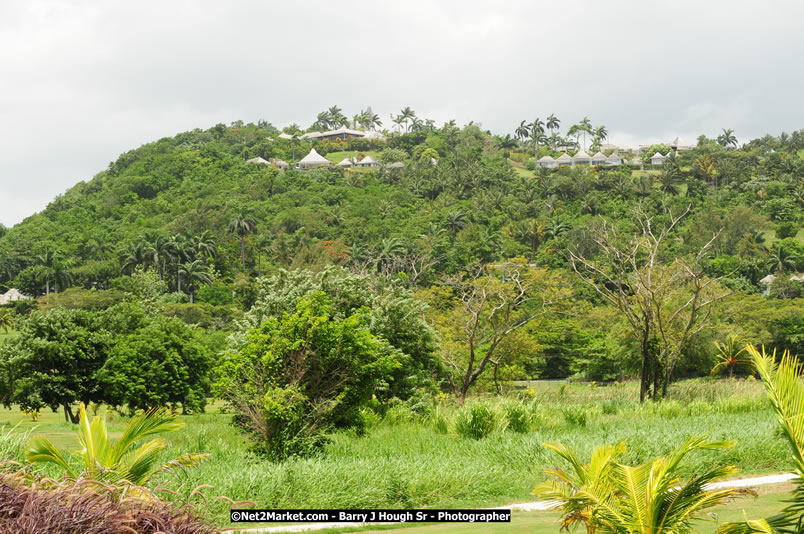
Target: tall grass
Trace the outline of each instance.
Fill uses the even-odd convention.
[[[266,508],[338,508],[467,507],[496,505],[532,500],[531,489],[545,478],[541,469],[556,467],[556,461],[541,444],[559,440],[586,456],[599,444],[625,441],[629,447],[623,461],[634,465],[668,453],[691,435],[711,431],[713,439],[737,439],[737,446],[724,452],[705,452],[692,458],[683,475],[687,476],[716,464],[735,464],[747,474],[786,470],[787,452],[783,441],[775,432],[775,420],[765,400],[761,384],[725,381],[718,383],[691,383],[672,387],[666,402],[639,404],[633,386],[592,387],[572,384],[559,393],[558,385],[505,398],[493,397],[470,399],[463,408],[449,398],[421,411],[400,403],[381,415],[369,411],[363,415],[369,426],[365,434],[335,433],[321,456],[306,459],[292,458],[278,465],[249,455],[247,441],[229,424],[232,415],[213,413],[183,417],[188,426],[167,437],[170,447],[163,453],[165,461],[185,451],[211,452],[210,459],[192,469],[164,474],[158,481],[179,491],[177,498],[186,498],[195,486],[209,484],[208,496],[224,495],[235,500],[251,500]],[[209,513],[225,524],[227,504],[209,499]],[[0,439],[0,449],[5,456],[21,449],[22,439],[5,448]]]

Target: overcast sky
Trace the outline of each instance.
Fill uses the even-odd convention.
[[[11,226],[37,211],[78,181],[88,180],[121,153],[162,137],[223,122],[266,120],[279,127],[295,122],[308,127],[318,112],[337,103],[349,117],[368,105],[390,126],[389,114],[409,105],[423,118],[479,122],[495,133],[512,133],[517,123],[554,113],[562,120],[562,130],[586,116],[610,131],[610,142],[621,145],[668,140],[679,134],[691,143],[701,132],[713,137],[724,127],[733,128],[739,140],[804,128],[804,39],[801,32],[804,1],[747,2],[738,0],[557,2],[464,0],[460,1],[219,1],[9,1],[0,2],[0,223]]]

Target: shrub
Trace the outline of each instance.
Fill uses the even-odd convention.
[[[796,236],[800,227],[797,223],[790,221],[787,222],[782,222],[777,225],[775,234],[778,239],[783,239]]]
[[[575,406],[570,406],[562,409],[562,412],[565,422],[570,425],[584,427],[588,424],[588,415],[586,411],[583,407]]]
[[[398,366],[397,351],[385,341],[374,336],[368,329],[368,311],[362,307],[354,314],[342,319],[335,318],[335,309],[327,295],[319,291],[298,300],[294,314],[285,314],[281,320],[270,318],[259,328],[251,331],[240,351],[225,358],[219,368],[215,388],[217,395],[228,401],[235,412],[235,423],[254,437],[254,450],[278,461],[293,456],[309,456],[320,450],[326,441],[325,433],[338,428],[363,429],[364,420],[360,411],[369,404],[375,391],[383,388],[391,373]]]
[[[496,429],[497,423],[497,415],[491,406],[485,403],[478,403],[471,406],[465,407],[459,412],[456,421],[455,429],[458,435],[465,438],[477,439],[481,439],[489,435]]]
[[[526,433],[529,429],[530,424],[529,411],[522,403],[516,402],[508,402],[503,407],[504,412],[507,425],[507,429],[519,433]]]
[[[118,498],[125,492],[134,495],[148,490],[129,485],[100,485],[84,479],[55,482],[38,479],[34,485],[30,483],[30,474],[20,472],[0,473],[0,534],[30,532],[46,532],[50,534],[71,534],[75,533],[112,534],[124,532],[178,534],[212,534],[218,531],[203,520],[189,504],[177,505],[161,501],[149,493],[149,498]]]

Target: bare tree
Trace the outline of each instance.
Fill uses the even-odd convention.
[[[685,343],[693,336],[707,326],[714,304],[732,293],[723,289],[718,282],[723,277],[713,278],[705,276],[701,261],[721,232],[715,232],[710,240],[692,257],[678,257],[668,262],[663,257],[663,244],[690,210],[689,205],[681,214],[675,215],[666,210],[668,222],[659,228],[655,227],[654,220],[639,207],[635,214],[636,232],[624,238],[619,237],[616,227],[604,219],[599,227],[592,231],[593,239],[599,250],[595,258],[575,250],[569,250],[572,267],[581,280],[593,288],[607,301],[621,312],[627,320],[635,339],[639,342],[641,354],[640,402],[649,396],[656,397],[660,388],[664,397]]]
[[[556,273],[529,265],[522,259],[495,265],[486,265],[451,281],[454,297],[453,306],[444,313],[437,314],[436,321],[442,336],[441,357],[448,371],[449,383],[462,404],[468,391],[490,364],[497,366],[496,351],[502,341],[513,332],[539,317],[560,311],[571,294],[569,284]]]

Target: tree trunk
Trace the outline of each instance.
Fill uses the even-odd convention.
[[[245,275],[245,241],[244,237],[241,237],[241,255],[242,267],[242,271]]]
[[[193,304],[194,302],[194,290],[190,288],[189,293],[190,304]]]
[[[641,345],[642,361],[642,367],[640,377],[640,403],[644,405],[645,398],[649,392],[651,359],[648,343],[647,335],[643,337]]]
[[[79,413],[73,413],[71,407],[68,403],[64,403],[63,405],[65,416],[65,420],[70,422],[74,424],[78,424],[79,420]]]

